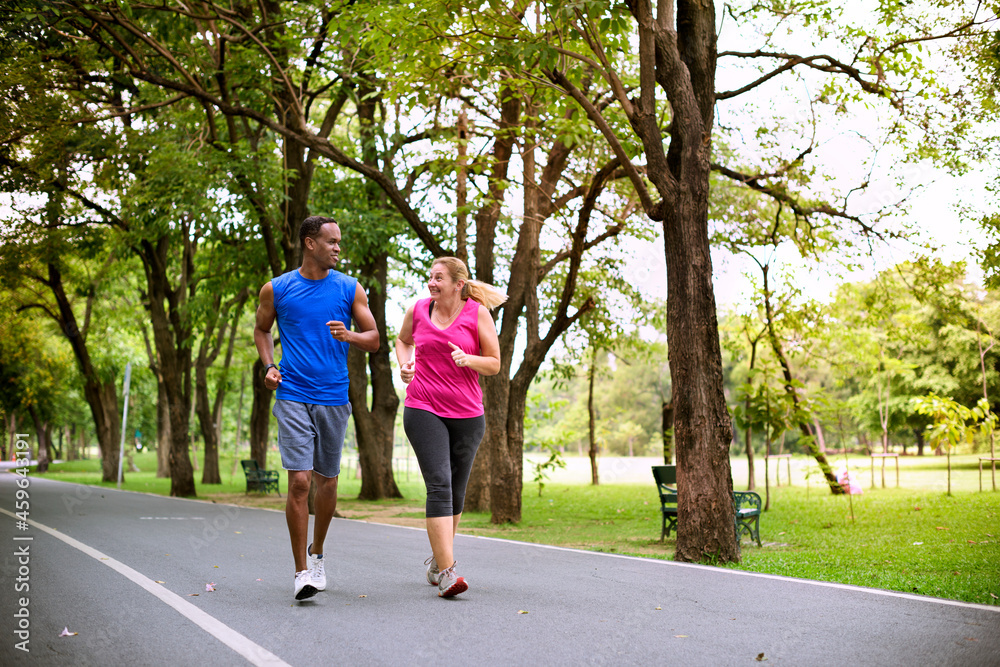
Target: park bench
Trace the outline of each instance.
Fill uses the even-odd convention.
[[[677,505],[676,466],[670,465],[652,466],[653,475],[659,491],[662,521],[661,528],[661,541],[663,541],[677,525]],[[749,491],[733,491],[735,515],[734,527],[738,543],[743,534],[748,534],[758,545],[762,546],[759,534],[759,520],[762,508],[761,498],[757,493]]]
[[[279,483],[279,473],[275,470],[267,470],[259,468],[256,460],[252,459],[248,460],[241,460],[241,464],[245,475],[247,484],[246,493],[248,494],[252,491],[266,494],[271,491],[277,492],[280,498]]]

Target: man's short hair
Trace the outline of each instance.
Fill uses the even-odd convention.
[[[314,216],[309,216],[300,225],[299,233],[300,245],[304,247],[304,242],[306,238],[316,238],[322,226],[328,223],[340,224],[332,217]]]

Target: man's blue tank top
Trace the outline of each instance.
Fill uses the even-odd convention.
[[[282,380],[276,392],[276,398],[304,403],[333,406],[344,405],[349,402],[347,360],[349,344],[334,339],[325,323],[331,320],[341,321],[350,327],[357,280],[331,269],[325,279],[319,280],[306,279],[296,269],[271,280],[280,339],[281,359],[279,364]]]

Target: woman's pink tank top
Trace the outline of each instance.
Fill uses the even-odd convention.
[[[405,406],[428,411],[440,417],[449,418],[469,418],[484,415],[482,392],[478,382],[479,373],[469,368],[456,366],[451,356],[452,350],[448,343],[455,344],[468,354],[480,355],[478,324],[479,303],[469,298],[456,318],[445,330],[438,329],[431,321],[429,312],[430,298],[418,301],[414,308],[412,337],[415,345],[415,375],[406,388]]]

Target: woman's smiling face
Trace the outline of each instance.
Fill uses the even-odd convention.
[[[428,282],[428,287],[430,294],[433,299],[437,299],[444,295],[448,295],[457,291],[456,287],[457,283],[451,277],[445,265],[438,263],[432,266]]]

